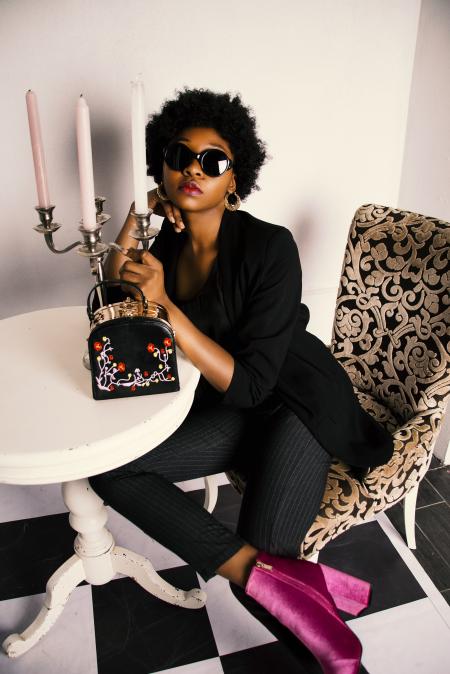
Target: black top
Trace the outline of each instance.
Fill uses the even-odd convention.
[[[216,257],[208,277],[201,289],[194,298],[179,300],[174,289],[173,300],[188,318],[205,334],[218,343],[222,343],[233,333],[233,327],[229,321],[226,314],[218,272],[218,261]],[[223,394],[216,390],[201,374],[196,390],[192,409],[203,409],[220,403]],[[270,396],[250,410],[256,414],[266,412],[273,412],[279,405],[280,398],[274,390]],[[176,256],[178,260],[180,250]]]
[[[202,288],[194,298],[186,300],[179,300],[174,291],[173,300],[176,304],[196,326],[201,331],[219,344],[232,329],[225,313],[221,295],[218,272],[218,262],[216,257],[207,280]],[[201,374],[196,390],[193,404],[193,408],[197,409],[220,403],[221,395]]]
[[[297,414],[324,448],[331,454],[354,466],[373,467],[387,462],[393,453],[393,438],[386,429],[361,407],[349,377],[344,368],[320,339],[306,330],[309,319],[309,308],[301,302],[302,278],[298,248],[288,228],[262,221],[243,211],[224,211],[218,235],[218,254],[210,276],[195,301],[177,302],[175,286],[178,257],[187,236],[186,230],[178,234],[166,218],[150,251],[163,263],[166,291],[171,300],[180,306],[197,326],[230,353],[235,359],[234,373],[229,387],[225,393],[214,392],[220,403],[241,408],[255,408],[274,393]]]

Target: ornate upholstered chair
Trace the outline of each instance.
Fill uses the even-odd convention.
[[[298,558],[315,559],[327,543],[352,527],[371,520],[375,514],[405,499],[405,527],[409,548],[415,548],[414,526],[416,501],[419,484],[427,471],[450,393],[450,224],[427,216],[377,205],[364,205],[356,211],[349,233],[342,268],[331,341],[331,352],[349,375],[361,405],[393,434],[395,450],[389,463],[370,470],[362,481],[355,478],[347,465],[338,460],[333,460],[320,510],[299,549]],[[205,478],[205,507],[212,513],[217,499],[217,487],[212,476]],[[245,478],[236,471],[229,471],[226,476],[241,495],[245,488]]]

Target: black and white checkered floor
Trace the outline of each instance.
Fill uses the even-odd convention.
[[[204,609],[189,610],[167,604],[147,593],[131,579],[118,575],[114,581],[102,586],[79,585],[71,595],[63,612],[52,629],[36,646],[19,658],[11,660],[0,652],[0,674],[148,674],[158,672],[185,674],[267,674],[320,673],[320,669],[305,651],[305,661],[299,664],[281,643],[245,610],[232,594],[226,581],[217,575],[206,584],[193,569],[108,507],[110,528],[118,544],[145,555],[166,580],[181,588],[202,587],[209,595]],[[320,557],[321,561],[370,581],[373,589],[371,606],[359,617],[351,619],[351,627],[363,642],[363,670],[373,674],[448,674],[450,670],[450,606],[412,552],[408,549],[386,515],[382,515],[376,521],[354,528],[327,546]],[[34,618],[42,604],[47,579],[73,552],[74,533],[68,522],[68,516],[57,485],[27,487],[0,485],[0,641],[13,632],[21,632]],[[219,500],[214,513],[218,519],[234,530],[241,500],[222,473],[219,477]],[[203,479],[177,484],[203,503]],[[448,560],[443,559],[443,573],[449,573]]]

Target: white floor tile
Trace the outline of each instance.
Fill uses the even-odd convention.
[[[428,597],[420,600],[363,617],[352,619],[349,624],[351,628],[357,635],[363,645],[363,654],[362,663],[371,674],[448,674],[450,670],[450,630]]]
[[[381,513],[375,517],[385,533],[423,590],[428,596],[450,630],[450,607],[433,582],[407,545],[385,513]]]
[[[76,588],[71,594],[63,611],[49,632],[31,649],[17,658],[9,659],[1,649],[0,653],[0,673],[5,674],[83,674],[97,674],[96,650],[91,588],[88,584]],[[9,634],[22,632],[35,618],[43,604],[45,594],[38,594],[32,596],[7,600],[0,602],[0,638],[2,642]]]
[[[219,658],[214,658],[199,662],[169,669],[161,670],[162,674],[223,674],[223,669]]]
[[[62,497],[60,484],[38,485],[18,485],[0,484],[0,523],[49,515],[67,512],[67,508],[64,503]]]
[[[207,611],[219,654],[221,656],[238,651],[276,641],[274,635],[268,630],[246,610],[234,596],[229,587],[228,581],[217,575],[205,583],[199,575],[200,586],[208,595],[206,606]]]

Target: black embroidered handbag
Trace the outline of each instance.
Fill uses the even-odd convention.
[[[103,281],[92,287],[87,300],[87,311],[91,324],[91,330],[88,340],[88,347],[91,370],[93,398],[97,400],[179,391],[179,386],[176,355],[175,335],[169,321],[166,309],[161,305],[147,300],[139,287],[133,283],[118,281]],[[103,294],[110,286],[132,286],[140,295],[139,300],[125,295],[121,301],[102,305],[94,311],[93,306],[94,293],[99,289]]]

